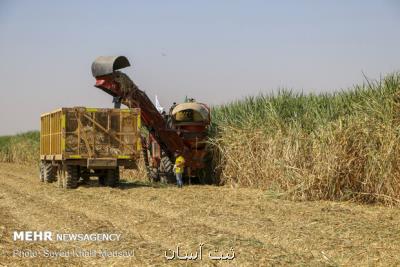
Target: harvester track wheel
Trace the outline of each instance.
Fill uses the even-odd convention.
[[[117,180],[116,169],[107,169],[104,178],[104,184],[107,186],[111,187],[115,187],[117,184]]]
[[[56,181],[56,174],[57,168],[50,163],[43,163],[42,165],[43,181],[47,183],[51,183],[55,181]]]
[[[64,183],[64,187],[68,189],[73,189],[78,187],[79,173],[79,166],[74,166],[70,165],[66,167],[66,173]]]

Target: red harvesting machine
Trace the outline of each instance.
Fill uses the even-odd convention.
[[[211,181],[210,177],[205,170],[210,165],[206,162],[207,154],[207,138],[208,128],[210,124],[210,110],[208,106],[202,103],[196,102],[192,99],[180,104],[174,104],[170,109],[168,113],[164,112],[160,113],[144,91],[140,90],[132,80],[124,73],[118,70],[130,66],[130,63],[126,57],[122,56],[100,56],[92,63],[92,73],[96,80],[95,88],[96,87],[113,96],[113,100],[115,108],[119,108],[123,104],[130,108],[140,108],[142,125],[147,131],[142,134],[142,144],[144,160],[149,178],[154,181],[170,182],[174,181],[173,169],[174,155],[176,151],[180,152],[186,160],[185,179],[191,181],[191,178],[197,177],[201,183],[207,183]]]

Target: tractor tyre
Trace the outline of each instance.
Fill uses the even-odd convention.
[[[143,149],[142,150],[144,162],[148,178],[149,178],[150,182],[157,182],[160,180],[159,176],[159,172],[157,168],[154,168],[150,166],[148,155],[151,153],[150,150],[147,149],[145,145],[142,145]],[[142,138],[142,143],[146,142],[143,139]]]
[[[160,180],[163,183],[174,183],[175,181],[173,170],[173,164],[167,155],[164,155],[161,159],[159,170]]]
[[[209,185],[214,184],[214,179],[212,177],[212,172],[209,167],[205,167],[207,168],[199,170],[197,172],[197,176],[201,185],[202,183],[203,185],[207,184]]]
[[[56,181],[57,177],[56,174],[57,170],[56,166],[54,166],[50,163],[44,163],[42,168],[43,176],[43,181],[47,183],[51,183],[55,181]]]
[[[157,168],[148,167],[147,170],[148,177],[151,183],[152,182],[158,182],[160,181],[159,172]]]
[[[216,182],[214,176],[215,178],[215,173],[213,167],[213,165],[212,156],[210,152],[208,152],[204,160],[205,166],[204,168],[197,171],[197,177],[199,178],[199,182],[202,184],[213,184]]]
[[[66,168],[66,171],[64,183],[64,188],[70,189],[74,189],[78,187],[79,175],[79,166],[68,165]]]

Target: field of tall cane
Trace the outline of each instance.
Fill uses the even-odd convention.
[[[328,199],[333,200],[354,200],[369,203],[400,204],[400,73],[390,75],[379,81],[366,81],[364,85],[355,86],[353,89],[330,94],[299,94],[286,91],[281,91],[274,95],[268,96],[249,97],[241,101],[213,108],[213,136],[210,142],[215,153],[214,162],[219,179],[219,183],[234,186],[245,186],[263,188],[270,194],[291,199],[306,200]]]
[[[40,136],[38,131],[32,131],[28,132],[10,136],[0,136],[0,162],[9,162],[21,164],[33,164],[39,162],[39,136]]]

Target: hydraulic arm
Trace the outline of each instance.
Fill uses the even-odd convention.
[[[145,92],[139,89],[133,81],[125,74],[117,70],[130,66],[130,64],[127,58],[123,56],[117,57],[100,57],[95,60],[92,65],[92,73],[96,80],[95,87],[99,88],[114,97],[114,101],[117,108],[121,103],[131,108],[140,108],[142,123],[148,130],[151,135],[155,138],[167,155],[172,159],[175,151],[178,150],[185,154],[188,152],[181,138],[176,131],[167,127],[167,123],[162,114],[160,114]],[[187,160],[191,160],[188,156]]]

